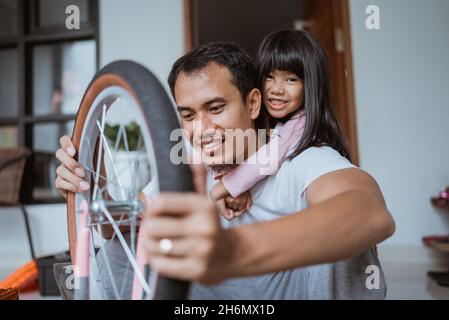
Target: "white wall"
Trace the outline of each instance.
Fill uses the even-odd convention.
[[[130,1],[120,0],[100,0],[100,42],[101,66],[119,59],[130,59],[142,64],[154,72],[161,82],[166,86],[166,80],[172,65],[184,52],[183,5],[183,0],[134,0]]]
[[[449,213],[432,208],[430,197],[449,184],[449,40],[449,0],[350,0],[352,42],[353,48],[359,150],[362,168],[374,175],[383,191],[389,208],[398,224],[396,234],[384,245],[421,246],[421,236],[431,234],[449,234]],[[373,3],[380,8],[380,30],[370,31],[365,28],[365,8]]]
[[[103,66],[112,61],[119,59],[130,59],[140,63],[152,70],[165,86],[167,76],[174,61],[183,54],[184,37],[182,0],[172,0],[168,1],[160,0],[134,0],[130,1],[120,0],[100,0],[100,65]],[[32,227],[33,237],[38,255],[51,254],[68,249],[66,213],[66,205],[43,205],[28,207]],[[12,268],[14,268],[30,259],[24,226],[20,211],[13,209],[0,209],[0,279]]]

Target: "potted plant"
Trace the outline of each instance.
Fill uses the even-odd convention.
[[[133,121],[125,126],[106,124],[104,129],[104,133],[108,141],[109,148],[115,165],[115,168],[109,156],[106,151],[104,158],[105,169],[108,179],[108,184],[107,189],[110,196],[115,200],[127,200],[131,196],[129,192],[138,192],[146,186],[151,179],[149,164],[145,147],[144,141],[138,142],[142,138],[139,124]],[[125,135],[123,131],[126,131],[127,145],[125,143]],[[116,143],[118,143],[118,147],[116,149]],[[117,171],[118,177],[116,175]]]

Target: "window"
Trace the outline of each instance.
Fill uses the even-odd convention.
[[[64,134],[71,135],[78,107],[87,86],[98,68],[98,0],[0,0],[0,149],[24,146],[33,151],[32,155],[25,170],[21,201],[25,203],[36,203],[59,202],[63,200],[54,188],[55,170],[58,165],[54,154],[59,145],[59,137]],[[70,5],[76,5],[80,10],[80,30],[67,30],[65,23],[67,16],[65,8]]]
[[[0,51],[0,95],[1,99],[0,104],[0,113],[2,117],[17,117],[19,108],[18,102],[19,94],[19,67],[18,50],[15,48],[7,48]]]

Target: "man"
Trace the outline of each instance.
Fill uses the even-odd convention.
[[[148,218],[144,227],[146,246],[152,268],[163,275],[203,283],[192,286],[190,297],[194,299],[372,299],[385,297],[386,287],[382,271],[373,247],[394,233],[394,223],[386,207],[381,193],[374,179],[361,170],[353,166],[333,149],[325,147],[311,147],[290,161],[283,163],[276,174],[265,179],[252,188],[253,205],[246,213],[231,221],[220,220],[216,207],[205,196],[197,194],[162,194],[147,210]],[[237,46],[226,43],[213,43],[196,49],[176,62],[169,77],[169,83],[181,116],[183,127],[189,134],[190,142],[208,156],[209,165],[229,163],[227,156],[238,158],[235,150],[226,150],[226,129],[252,129],[259,113],[261,101],[260,91],[256,87],[256,72],[249,57]],[[63,192],[67,190],[76,191],[81,188],[81,178],[73,173],[77,165],[65,150],[73,148],[67,136],[61,139],[62,148],[56,153],[64,168],[58,170],[56,185]],[[377,270],[378,281],[370,286],[366,270]],[[201,136],[195,135],[192,120],[201,122]],[[168,251],[162,244],[170,244]]]

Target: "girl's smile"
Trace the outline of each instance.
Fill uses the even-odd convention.
[[[275,70],[266,76],[263,93],[265,105],[270,115],[276,118],[282,118],[298,110],[303,105],[303,81],[295,74],[288,71]]]
[[[273,109],[277,110],[281,110],[285,107],[288,102],[287,100],[275,99],[270,99],[269,97],[268,102],[269,105],[270,103],[270,107]]]

